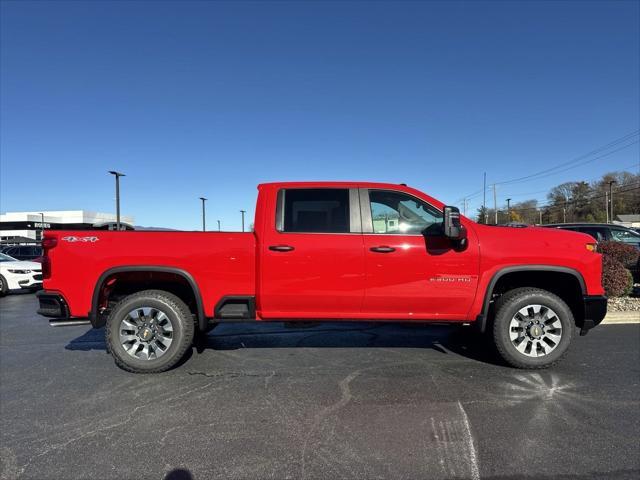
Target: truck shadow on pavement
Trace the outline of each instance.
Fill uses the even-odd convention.
[[[217,350],[230,350],[260,348],[421,348],[432,349],[444,355],[457,355],[490,364],[503,365],[487,338],[475,331],[472,327],[395,323],[377,323],[348,322],[328,324],[304,324],[294,327],[281,322],[267,323],[231,323],[219,325],[206,336],[197,339],[194,343],[195,350],[200,353],[208,349]],[[104,329],[89,329],[82,335],[72,340],[66,345],[64,349],[77,351],[106,350]]]

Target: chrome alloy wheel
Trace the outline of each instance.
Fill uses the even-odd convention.
[[[515,348],[521,353],[530,357],[540,357],[550,354],[559,344],[562,337],[562,325],[560,320],[556,313],[548,307],[538,304],[532,304],[521,308],[513,317],[510,323],[509,332],[511,341]]]
[[[122,346],[129,355],[135,358],[143,360],[152,360],[161,357],[169,348],[173,340],[173,326],[168,316],[164,313],[156,308],[150,307],[139,307],[129,312],[121,322],[119,330],[119,339]]]

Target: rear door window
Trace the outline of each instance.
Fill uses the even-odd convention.
[[[350,233],[349,189],[328,189],[289,189],[284,191],[284,219],[281,231],[301,233]]]

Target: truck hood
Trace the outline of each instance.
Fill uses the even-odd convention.
[[[580,256],[587,252],[586,245],[596,243],[592,236],[583,233],[567,230],[530,226],[497,226],[474,224],[473,227],[478,235],[481,250],[484,246],[490,248],[499,248],[502,254],[508,253],[539,257],[554,256],[558,261],[562,261],[563,257],[558,255],[563,255],[567,252],[574,252]]]

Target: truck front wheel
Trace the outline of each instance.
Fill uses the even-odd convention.
[[[191,313],[185,303],[178,297],[168,292],[157,290],[146,290],[125,297],[111,310],[106,323],[106,339],[111,353],[117,365],[124,370],[135,373],[156,373],[168,370],[178,362],[192,345],[194,333],[194,324]]]
[[[575,327],[573,315],[567,304],[558,296],[545,290],[534,288],[518,288],[506,293],[497,301],[493,329],[493,339],[499,355],[510,365],[517,368],[534,369],[546,368],[557,362],[567,352]]]

